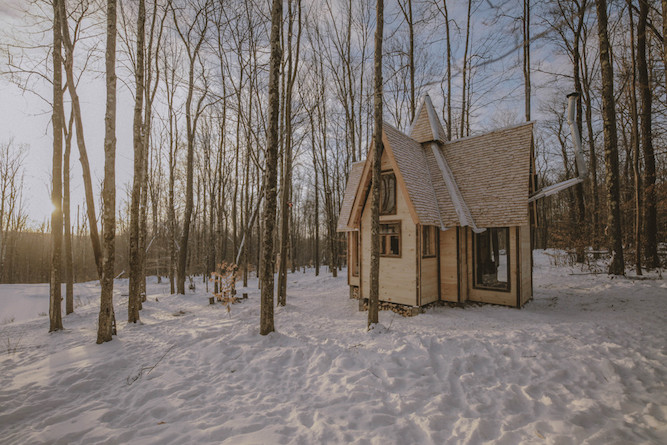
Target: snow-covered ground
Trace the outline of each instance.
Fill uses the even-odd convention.
[[[535,259],[535,299],[522,310],[494,306],[438,307],[410,319],[388,312],[380,312],[381,329],[365,332],[366,316],[349,297],[344,277],[314,276],[313,270],[288,276],[288,306],[275,309],[276,334],[259,336],[259,294],[256,280],[250,281],[248,301],[233,305],[229,314],[222,305],[210,306],[202,284],[187,296],[168,296],[168,285],[151,279],[141,324],[126,325],[127,280],[118,280],[115,302],[119,333],[110,344],[95,345],[99,287],[91,282],[74,287],[80,303],[74,314],[64,317],[65,331],[48,334],[47,303],[47,285],[0,285],[0,444],[144,443],[149,444],[316,444],[325,443],[394,444],[495,443],[606,444],[667,443],[667,285],[663,279],[635,280],[582,273],[580,269],[553,266],[551,256],[537,252]]]

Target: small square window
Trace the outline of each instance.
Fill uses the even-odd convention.
[[[381,256],[392,257],[400,257],[400,251],[401,237],[400,230],[400,222],[394,222],[390,223],[380,223],[380,252]]]

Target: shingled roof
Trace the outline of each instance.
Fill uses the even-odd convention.
[[[533,130],[531,122],[449,142],[445,141],[444,132],[429,97],[423,99],[408,136],[387,123],[383,125],[385,149],[396,165],[398,180],[403,183],[418,223],[425,225],[434,225],[444,228],[456,226],[471,226],[474,230],[490,227],[525,225],[529,223],[528,208],[530,163],[533,143]],[[355,204],[355,196],[369,186],[368,179],[360,186],[361,178],[370,166],[361,162],[354,164],[351,170],[338,224],[338,231],[354,230],[353,223],[350,219]]]
[[[360,183],[364,167],[365,161],[360,161],[352,164],[350,168],[345,192],[337,226],[337,232],[354,230],[354,228],[348,226],[349,217],[351,213],[359,183]]]

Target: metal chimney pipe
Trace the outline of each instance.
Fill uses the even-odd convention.
[[[575,160],[579,174],[579,178],[583,179],[588,175],[587,169],[583,155],[581,140],[579,132],[575,120],[575,112],[576,98],[580,95],[576,92],[573,92],[567,95],[568,101],[568,111],[567,120],[571,131],[575,152]]]

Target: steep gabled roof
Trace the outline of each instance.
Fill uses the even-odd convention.
[[[399,189],[403,191],[414,222],[425,225],[434,225],[444,228],[456,226],[470,226],[475,230],[493,227],[524,225],[528,224],[528,206],[530,163],[533,147],[532,123],[527,123],[445,143],[444,132],[427,95],[423,100],[409,136],[388,124],[383,124],[383,141],[386,153],[395,172]],[[338,226],[339,231],[354,230],[365,204],[370,183],[371,149],[367,161],[353,164],[348,181]]]
[[[350,231],[355,229],[348,227],[348,222],[351,212],[364,167],[365,161],[361,161],[351,164],[344,196],[339,216],[337,227],[337,231]]]
[[[382,123],[385,137],[385,148],[395,161],[397,168],[396,176],[403,182],[408,193],[408,198],[414,208],[419,223],[440,226],[441,222],[436,196],[428,174],[428,163],[422,146],[414,140],[387,123]]]
[[[533,123],[529,122],[515,126],[497,130],[481,135],[464,138],[447,143],[441,150],[451,169],[464,199],[470,210],[473,219],[478,227],[488,227],[525,225],[529,223],[528,208],[530,161],[533,139]]]
[[[435,141],[446,142],[446,134],[436,113],[430,98],[427,93],[422,100],[410,128],[407,133],[411,138],[420,143]]]

